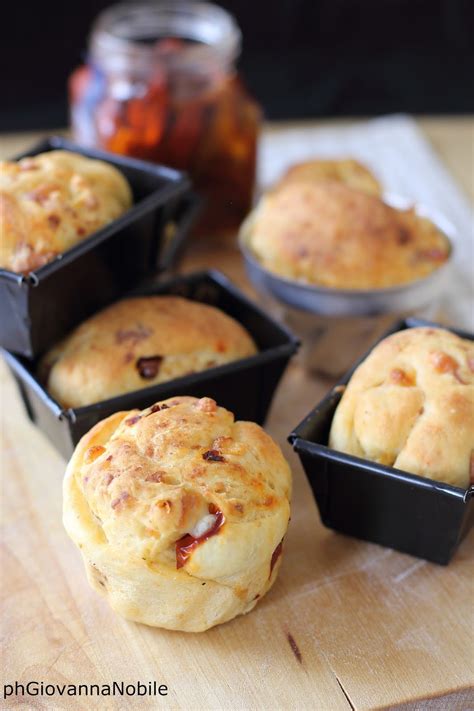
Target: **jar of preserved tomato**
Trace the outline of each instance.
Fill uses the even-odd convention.
[[[153,3],[132,3],[113,6],[99,15],[93,27],[90,39],[87,63],[74,71],[69,84],[72,128],[76,142],[172,166],[189,173],[197,189],[206,199],[200,226],[200,232],[223,233],[236,228],[250,209],[255,178],[256,149],[261,113],[258,105],[246,92],[235,70],[235,62],[240,52],[241,33],[233,17],[220,7],[209,3],[161,1]]]

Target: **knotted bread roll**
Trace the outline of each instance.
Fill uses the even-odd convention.
[[[472,476],[474,444],[474,343],[445,330],[437,328],[411,328],[396,333],[379,343],[354,373],[335,412],[330,433],[329,444],[332,448],[402,470],[464,488],[468,487]]]

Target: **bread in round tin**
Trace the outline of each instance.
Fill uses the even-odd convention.
[[[246,241],[253,254],[266,269],[280,276],[315,286],[337,289],[371,290],[400,286],[426,277],[446,262],[450,254],[450,241],[430,220],[417,214],[414,209],[401,210],[387,204],[378,197],[349,187],[340,181],[290,181],[263,196],[253,215]]]

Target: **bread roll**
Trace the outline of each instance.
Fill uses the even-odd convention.
[[[473,478],[474,426],[474,343],[443,329],[433,328],[411,328],[396,333],[379,343],[354,373],[335,412],[330,433],[329,445],[334,449],[425,477],[467,489]]]
[[[291,473],[279,447],[258,425],[250,422],[235,422],[233,415],[209,398],[177,397],[159,403],[143,411],[118,412],[96,425],[80,441],[68,466],[64,482],[64,524],[69,535],[81,551],[91,586],[106,597],[114,611],[128,619],[154,626],[183,631],[202,631],[251,610],[274,583],[281,561],[282,544],[290,516]]]
[[[129,298],[115,303],[85,321],[58,345],[46,354],[39,366],[39,376],[55,399],[65,407],[78,407],[87,405],[125,393],[137,390],[255,354],[257,350],[253,339],[239,323],[216,307],[178,297],[164,295]]]
[[[18,273],[27,273],[42,266],[124,213],[132,205],[132,193],[127,181],[120,171],[104,161],[91,159],[69,151],[55,150],[16,161],[5,161],[0,163],[0,221],[2,228],[0,243],[0,267]]]
[[[399,286],[425,277],[441,266],[450,256],[450,244],[445,235],[427,219],[417,215],[413,209],[401,210],[391,207],[378,198],[335,181],[297,182],[291,181],[263,197],[255,212],[246,236],[247,243],[257,259],[266,269],[283,277],[317,286],[339,289],[369,290]]]

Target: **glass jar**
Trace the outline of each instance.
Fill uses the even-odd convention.
[[[96,20],[91,33],[87,63],[74,71],[69,82],[72,127],[75,140],[82,144],[165,164],[189,172],[197,190],[205,197],[205,206],[200,224],[200,232],[221,233],[236,229],[250,209],[255,178],[257,140],[261,116],[259,106],[246,92],[235,70],[235,62],[240,52],[241,33],[232,16],[221,8],[209,3],[161,1],[153,3],[120,4],[107,9]]]

